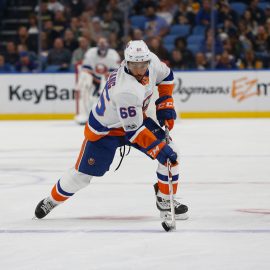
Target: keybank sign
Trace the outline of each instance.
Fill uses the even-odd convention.
[[[70,113],[74,113],[76,109],[75,106],[75,78],[74,74],[68,73],[43,74],[36,73],[38,74],[0,74],[0,114],[24,113],[28,114],[35,113],[48,114],[57,113],[61,114]]]
[[[34,104],[39,104],[43,101],[49,101],[62,100],[60,101],[69,100],[74,100],[75,98],[75,90],[72,86],[72,88],[62,88],[57,85],[53,84],[45,84],[43,87],[39,88],[31,88],[27,87],[22,84],[12,84],[8,86],[8,91],[9,95],[8,97],[10,101],[21,101],[30,102]]]

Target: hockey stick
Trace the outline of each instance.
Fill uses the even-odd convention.
[[[167,169],[169,188],[170,201],[171,215],[171,223],[164,221],[162,222],[162,226],[166,232],[177,230],[176,229],[175,213],[174,204],[173,185],[172,180],[171,166],[171,162],[170,159],[167,159]],[[167,122],[165,122],[165,139],[167,144],[171,143],[170,142],[169,130]]]

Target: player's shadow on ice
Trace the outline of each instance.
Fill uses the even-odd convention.
[[[49,218],[46,220],[50,220],[69,221],[104,221],[108,222],[109,221],[113,222],[122,221],[138,221],[136,222],[144,221],[142,222],[149,221],[153,221],[160,220],[160,218],[156,216],[125,216],[127,215],[119,216],[109,216],[104,215],[100,216],[89,216],[73,217],[69,217]]]

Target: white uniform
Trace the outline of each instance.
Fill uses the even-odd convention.
[[[130,74],[129,73],[123,62],[120,67],[111,74],[97,104],[92,107],[92,112],[89,118],[89,121],[87,126],[90,131],[96,135],[100,135],[101,137],[108,134],[113,128],[123,128],[125,132],[135,131],[140,128],[143,122],[143,113],[147,108],[156,85],[173,85],[173,75],[170,69],[165,64],[161,62],[155,54],[151,53],[151,59],[149,67],[143,83],[138,82],[135,77]]]
[[[77,87],[80,92],[79,104],[78,109],[78,114],[75,119],[79,123],[86,123],[91,108],[93,104],[97,101],[98,97],[104,86],[106,82],[107,77],[110,72],[118,67],[120,63],[120,57],[118,53],[113,49],[108,49],[107,54],[104,56],[99,55],[98,51],[98,47],[94,47],[89,49],[86,53],[83,60],[82,67],[79,73],[79,78]]]
[[[116,50],[109,48],[107,52],[106,56],[103,57],[98,54],[98,47],[93,47],[95,48],[90,48],[86,53],[82,64],[84,69],[86,69],[92,71],[93,75],[100,79],[102,74],[105,74],[119,67],[120,61],[120,57]]]

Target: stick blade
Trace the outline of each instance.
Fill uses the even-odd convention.
[[[165,221],[163,223],[162,221],[162,225],[163,229],[167,232],[172,231],[174,231],[176,228]]]

